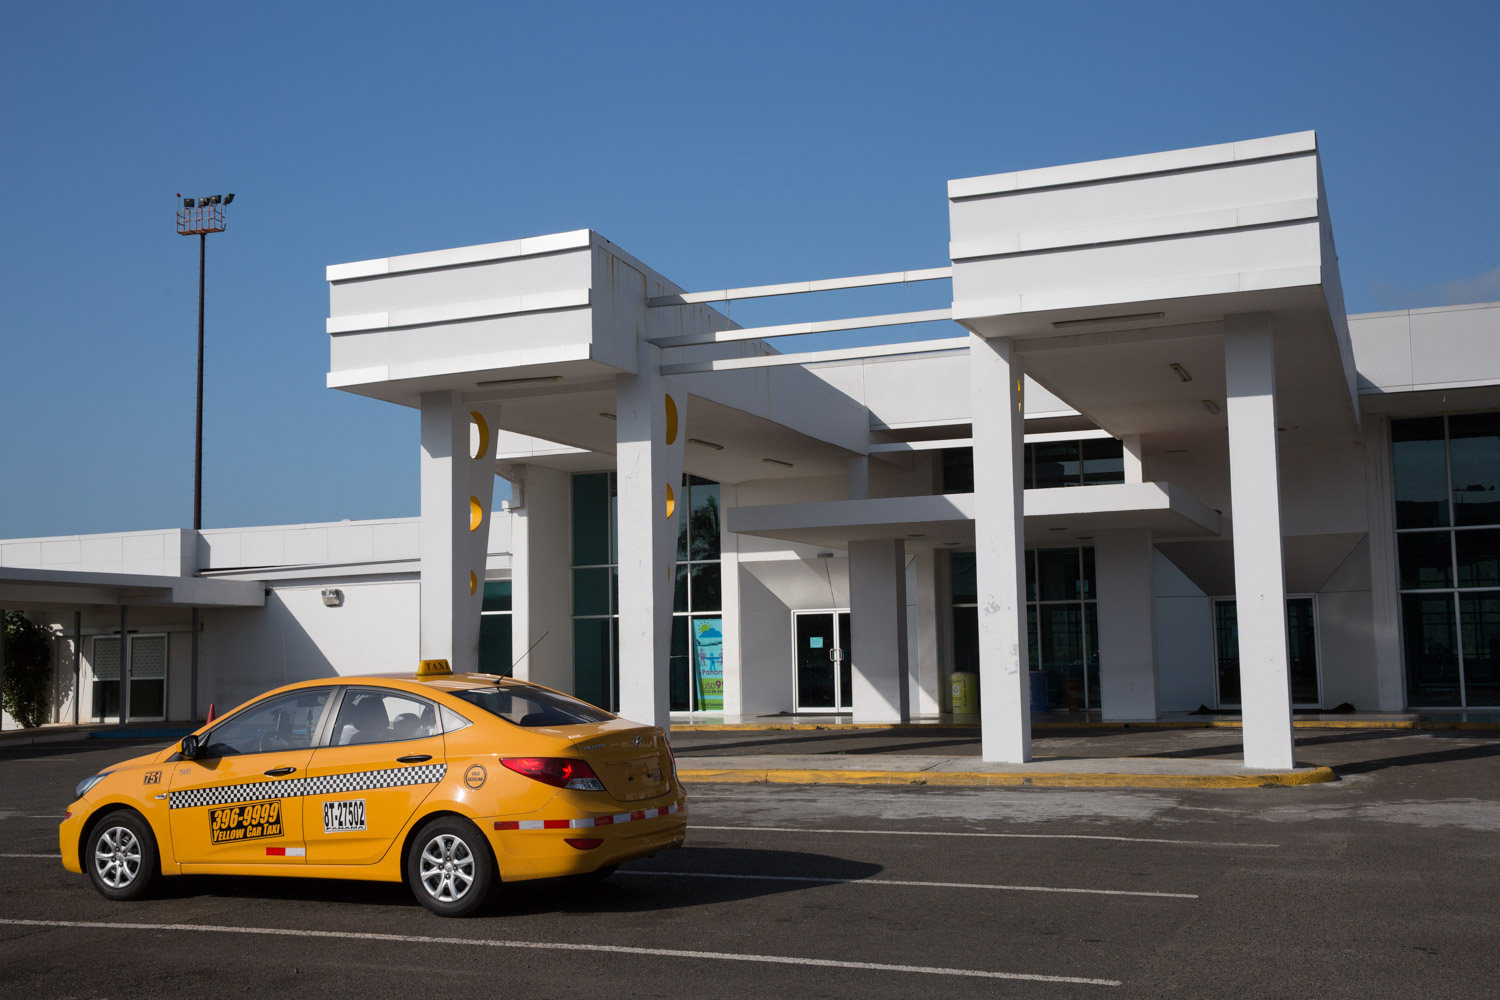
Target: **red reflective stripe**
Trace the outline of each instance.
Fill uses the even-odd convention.
[[[283,847],[268,847],[266,850],[266,855],[271,856],[286,856],[286,849]]]
[[[616,825],[642,820],[652,819],[684,812],[686,808],[685,803],[677,803],[669,806],[633,811],[627,814],[615,814],[593,818],[533,820],[523,821],[495,821],[494,830],[505,831],[527,829],[572,829]],[[280,851],[283,849],[267,849]]]
[[[547,820],[543,821],[543,829],[566,829],[570,828],[570,820],[562,819],[564,820]]]
[[[609,816],[595,818],[594,823],[595,826],[599,826],[614,825],[615,819],[613,815]]]
[[[629,814],[632,821],[645,819],[645,811],[634,811]]]
[[[496,831],[511,830],[519,830],[519,822],[515,821],[498,821],[493,824]]]

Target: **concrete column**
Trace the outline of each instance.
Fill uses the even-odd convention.
[[[120,607],[120,664],[119,668],[120,684],[118,704],[119,717],[118,721],[121,726],[128,722],[129,714],[130,677],[132,656],[128,628],[128,607],[122,603]]]
[[[495,473],[494,408],[465,405],[460,394],[445,390],[421,394],[421,510],[420,543],[421,577],[419,658],[447,660],[455,673],[477,670],[480,614]]]
[[[1150,528],[1097,530],[1093,533],[1098,594],[1098,621],[1102,718],[1106,721],[1132,721],[1155,720],[1159,715],[1158,682],[1154,619],[1154,549]]]
[[[988,761],[1023,763],[1031,759],[1028,658],[1023,555],[1023,369],[1014,343],[1007,338],[987,339],[971,333],[969,358],[974,460],[974,491],[982,743],[982,757]]]
[[[639,347],[637,374],[618,376],[616,409],[619,608],[619,714],[637,723],[669,727],[669,663],[676,543],[686,498],[682,486],[687,393],[660,376],[660,349],[644,344]]]
[[[899,540],[850,541],[849,547],[850,606],[854,641],[852,650],[845,650],[852,658],[852,701],[854,722],[905,722],[911,719],[907,671],[906,573],[904,543]]]
[[[1394,527],[1394,508],[1389,417],[1382,414],[1369,414],[1361,420],[1366,467],[1366,494],[1373,644],[1378,711],[1399,713],[1405,706],[1403,659],[1400,631],[1400,613]]]
[[[744,715],[744,679],[742,674],[740,577],[738,551],[738,535],[728,530],[727,511],[737,505],[737,487],[730,484],[720,484],[720,520],[721,582],[722,611],[721,619],[724,690],[724,712],[726,716]]]
[[[867,455],[853,455],[848,460],[848,500],[867,499],[869,495],[869,459]]]
[[[1269,313],[1254,313],[1225,317],[1225,363],[1235,575],[1243,721],[1244,765],[1253,768],[1289,768],[1294,766],[1280,510],[1273,328]]]
[[[510,471],[523,488],[513,488],[513,500],[520,496],[520,506],[512,505],[512,659],[514,677],[567,692],[574,692],[571,571],[571,478],[566,472],[534,466],[518,466]]]
[[[912,671],[916,685],[912,709],[915,714],[936,714],[943,711],[943,674],[941,669],[943,641],[948,624],[941,610],[938,582],[939,552],[929,549],[918,551],[914,557],[916,618],[916,662]]]
[[[1123,463],[1123,481],[1128,484],[1138,484],[1144,482],[1142,439],[1140,435],[1127,435],[1121,438]]]

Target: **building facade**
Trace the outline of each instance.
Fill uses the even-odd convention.
[[[1027,760],[1031,708],[1133,721],[1204,708],[1243,712],[1247,765],[1290,766],[1293,710],[1434,711],[1500,707],[1500,303],[1347,316],[1314,135],[1302,134],[949,182],[950,263],[922,270],[699,292],[685,290],[591,230],[330,267],[330,387],[421,410],[422,512],[418,519],[162,534],[162,566],[127,559],[135,535],[0,541],[0,607],[25,607],[58,626],[58,718],[80,717],[183,717],[303,675],[398,670],[431,656],[546,683],[645,721],[806,713],[890,722],[954,710],[953,691],[977,685],[987,759]],[[916,282],[949,282],[952,303],[944,309],[747,329],[730,320],[728,302]],[[916,323],[956,323],[959,336],[822,352],[780,353],[779,337]],[[205,608],[195,655],[182,632],[193,604]],[[511,500],[495,509],[495,476],[511,482]]]

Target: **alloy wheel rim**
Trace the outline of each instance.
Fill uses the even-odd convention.
[[[462,838],[449,834],[441,834],[428,841],[421,854],[419,866],[419,878],[425,890],[436,900],[447,903],[457,902],[468,893],[474,881],[476,872],[476,858]]]
[[[140,841],[131,830],[122,826],[115,826],[106,830],[96,841],[94,856],[95,871],[102,882],[112,889],[123,889],[133,883],[140,872],[142,857]]]

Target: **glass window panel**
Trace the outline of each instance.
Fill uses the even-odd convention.
[[[512,650],[512,616],[507,613],[481,615],[480,624],[479,651],[479,672],[511,677],[514,658]]]
[[[835,670],[837,665],[833,658],[836,639],[833,613],[804,613],[795,615],[795,660],[797,667],[797,708],[834,708],[835,698]]]
[[[574,565],[601,565],[611,562],[609,530],[610,494],[609,474],[604,473],[574,475],[572,481],[572,536]]]
[[[1467,707],[1500,707],[1500,590],[1492,593],[1459,594],[1460,621],[1463,651],[1464,681]]]
[[[689,568],[687,564],[680,563],[675,566],[674,600],[673,607],[674,612],[685,612],[689,610],[689,594],[688,590]]]
[[[512,581],[508,580],[501,581],[486,581],[483,586],[482,611],[488,612],[497,611],[512,611]]]
[[[1080,595],[1080,564],[1079,549],[1075,548],[1037,550],[1037,576],[1041,601],[1066,600],[1076,600]]]
[[[1085,633],[1087,664],[1086,669],[1088,708],[1097,709],[1101,708],[1099,678],[1099,648],[1097,604],[1090,602],[1084,605],[1085,621]]]
[[[1040,605],[1036,608],[1039,624],[1042,669],[1048,674],[1049,704],[1054,709],[1080,709],[1085,708],[1082,604],[1077,601],[1065,604]]]
[[[1026,599],[1030,601],[1037,600],[1036,550],[1027,550],[1023,553]]]
[[[1027,609],[1028,659],[1028,670],[1040,670],[1041,645],[1038,635],[1038,610],[1036,605],[1029,605]]]
[[[608,697],[607,675],[610,668],[609,659],[612,620],[608,619],[578,619],[573,622],[574,634],[574,692],[579,699],[594,705],[603,705]]]
[[[977,607],[955,607],[953,611],[954,631],[954,670],[958,672],[979,672],[978,654]]]
[[[1452,567],[1451,532],[1401,533],[1397,535],[1400,585],[1401,589],[1426,589],[1452,586]]]
[[[1456,531],[1454,537],[1457,555],[1457,585],[1464,588],[1483,587],[1500,587],[1500,530]]]
[[[1124,482],[1123,446],[1119,439],[1089,439],[1082,442],[1082,478],[1085,485],[1116,484]]]
[[[977,584],[975,552],[953,552],[951,559],[952,599],[954,604],[975,604],[977,600]]]
[[[1290,598],[1286,601],[1290,683],[1293,704],[1299,705],[1318,705],[1320,701],[1318,681],[1314,603],[1312,598]]]
[[[266,699],[231,716],[205,736],[202,756],[207,758],[307,748],[311,747],[313,733],[332,688],[322,688],[291,693]]]
[[[941,492],[945,494],[973,493],[974,489],[973,470],[973,448],[949,448],[942,451],[941,484]]]
[[[618,531],[617,527],[619,523],[618,508],[617,478],[615,473],[608,473],[609,513],[609,564],[618,565]]]
[[[676,489],[674,500],[674,511],[678,524],[676,554],[676,561],[684,561],[688,560],[689,498],[689,490],[684,477],[684,483]]]
[[[1036,469],[1035,444],[1028,444],[1023,447],[1023,489],[1036,489]]]
[[[1218,601],[1213,606],[1218,685],[1218,708],[1240,705],[1240,675],[1237,636],[1237,607],[1234,601]]]
[[[1050,488],[1081,485],[1080,453],[1078,441],[1061,441],[1057,442],[1039,442],[1035,444],[1035,482],[1037,488]]]
[[[605,568],[593,568],[591,569],[574,569],[573,574],[573,612],[574,616],[595,615],[606,615],[610,613],[609,594],[611,569]]]
[[[1095,582],[1096,578],[1095,559],[1095,552],[1092,546],[1081,547],[1082,567],[1082,576],[1080,597],[1087,599],[1093,599],[1097,597]]]
[[[91,665],[94,678],[99,681],[117,681],[120,676],[121,658],[119,637],[98,637],[94,638]]]
[[[1392,421],[1393,472],[1397,528],[1439,527],[1449,525],[1446,456],[1442,417]]]
[[[1449,417],[1449,446],[1454,522],[1459,525],[1500,524],[1500,412]]]
[[[1446,706],[1455,707],[1460,705],[1458,657],[1456,648],[1454,599],[1451,593],[1437,594],[1405,594],[1401,596],[1402,623],[1407,681],[1407,702],[1412,707]]]
[[[149,679],[164,679],[166,671],[167,641],[164,635],[132,637],[130,645],[130,676],[133,681]],[[136,712],[136,707],[132,702],[131,709],[132,713]]]
[[[165,689],[165,680],[132,680],[131,686],[129,710],[131,719],[161,719],[165,717],[164,703]]]
[[[671,711],[688,711],[692,708],[690,691],[691,669],[689,650],[689,619],[684,616],[675,616],[672,621],[671,644],[669,656],[669,707]]]
[[[339,708],[332,732],[332,745],[365,745],[426,738],[441,733],[435,704],[425,700],[402,694],[364,689],[350,689]]]
[[[719,564],[693,564],[691,572],[692,581],[690,603],[692,612],[707,612],[718,611],[722,609],[721,586],[721,568]]]
[[[690,556],[693,561],[707,561],[720,559],[720,487],[718,483],[696,477],[691,477],[690,492],[691,509],[690,536]]]

